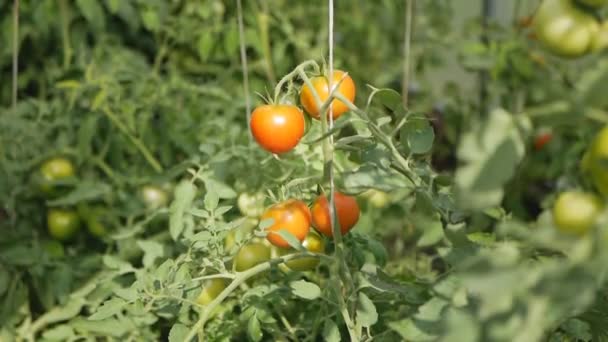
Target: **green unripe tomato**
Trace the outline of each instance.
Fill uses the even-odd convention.
[[[50,235],[57,240],[66,241],[74,237],[78,231],[80,226],[80,218],[78,214],[75,210],[67,209],[49,209],[47,213],[47,226]]]
[[[270,260],[271,254],[270,247],[260,242],[252,243],[242,246],[241,248],[234,258],[234,267],[237,272],[241,272],[249,269],[257,265]]]
[[[598,191],[605,196],[608,196],[608,126],[606,126],[598,133],[585,153],[581,162],[581,171],[585,174],[589,176],[592,182]]]
[[[559,56],[568,57],[579,57],[590,51],[593,47],[593,41],[599,29],[599,24],[593,16],[577,6],[570,0],[543,0],[539,7],[533,20],[534,28],[538,39],[551,51]]]
[[[570,191],[559,194],[554,204],[553,211],[553,219],[555,226],[560,232],[575,235],[582,235],[588,232],[593,226],[602,209],[602,204],[600,199],[596,196],[592,194],[574,191]]]
[[[62,157],[55,157],[48,160],[41,165],[39,169],[39,185],[40,191],[47,195],[52,196],[56,195],[56,189],[55,182],[67,179],[73,177],[75,174],[75,168],[71,161]]]
[[[306,271],[313,270],[316,268],[320,261],[318,257],[305,257],[287,261],[283,264],[288,270],[301,271]],[[316,253],[321,253],[325,252],[325,242],[323,238],[316,233],[311,231],[306,237],[302,244],[308,251]],[[279,252],[279,255],[285,255],[296,252],[292,249],[288,249],[278,248]]]
[[[577,2],[583,5],[587,5],[586,6],[598,8],[604,6],[608,3],[608,0],[574,0]]]
[[[208,280],[203,283],[202,289],[199,295],[196,300],[196,303],[200,305],[206,305],[210,303],[226,288],[227,284],[225,279],[221,278],[214,278]]]
[[[237,205],[241,213],[246,216],[250,217],[259,218],[263,214],[264,210],[264,203],[265,197],[264,193],[259,192],[255,193],[251,193],[243,192],[238,197],[237,201]]]
[[[389,202],[390,198],[389,194],[380,190],[370,189],[363,194],[363,196],[367,198],[368,201],[373,207],[378,208],[382,208],[386,206]]]
[[[80,216],[86,224],[86,228],[93,236],[98,237],[103,237],[107,235],[107,229],[104,223],[104,219],[106,215],[107,209],[101,206],[90,206],[85,203],[80,203],[78,206],[78,212]]]
[[[156,209],[167,206],[169,199],[169,195],[165,190],[160,187],[153,185],[143,185],[140,190],[140,196],[142,200],[148,209]]]
[[[592,51],[596,52],[604,50],[604,49],[608,48],[608,21],[604,21],[604,22],[600,24],[600,27],[593,40],[592,45]]]

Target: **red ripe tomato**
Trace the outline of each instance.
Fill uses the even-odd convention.
[[[300,100],[304,108],[313,118],[318,119],[320,118],[320,113],[311,89],[306,84],[301,88]],[[327,79],[323,76],[311,78],[311,82],[315,90],[320,98],[321,102],[325,102],[329,97],[329,87]],[[350,76],[346,76],[338,88],[338,92],[341,94],[351,102],[354,101],[356,93],[356,87],[354,82]],[[331,105],[333,118],[336,119],[341,115],[350,109],[342,102],[337,100],[333,100]],[[345,72],[340,70],[335,70],[333,73],[332,87],[336,86],[344,76]]]
[[[298,143],[304,134],[305,126],[305,121],[304,116],[301,110],[295,106],[291,105],[264,105],[258,107],[253,111],[250,124],[252,135],[261,147],[270,152],[278,154],[287,152],[293,149]]]
[[[296,200],[289,200],[275,205],[271,207],[262,215],[261,220],[274,219],[273,223],[268,229],[267,240],[277,247],[286,248],[290,246],[288,242],[275,232],[282,230],[286,230],[294,236],[300,241],[304,240],[310,230],[311,218],[310,210],[303,201]]]
[[[360,214],[360,210],[355,198],[351,196],[345,195],[339,192],[334,192],[334,199],[338,221],[340,226],[341,233],[344,235],[350,231],[358,221]],[[331,228],[331,219],[329,211],[329,204],[325,195],[320,195],[315,201],[312,207],[312,222],[314,227],[320,232],[329,237],[334,236]]]
[[[545,145],[551,141],[553,137],[552,133],[548,132],[544,133],[542,133],[537,135],[534,140],[534,146],[535,150],[540,151]]]

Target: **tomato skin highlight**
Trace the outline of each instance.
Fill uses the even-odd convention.
[[[252,114],[250,124],[251,132],[257,143],[264,149],[270,152],[277,154],[285,153],[290,151],[297,145],[304,134],[305,128],[305,122],[304,115],[300,109],[292,105],[263,105],[256,108]]]
[[[559,194],[554,204],[553,211],[553,219],[556,227],[560,232],[568,234],[581,236],[588,232],[593,226],[602,209],[602,202],[598,197],[592,194],[574,191],[569,191]]]
[[[278,247],[285,248],[290,247],[289,243],[275,232],[282,230],[286,230],[294,236],[300,241],[304,240],[310,230],[311,220],[311,215],[308,207],[304,202],[293,199],[280,203],[276,204],[271,207],[262,215],[261,220],[274,219],[272,225],[267,228],[267,240],[272,244]]]
[[[357,202],[355,198],[336,191],[334,194],[334,200],[336,208],[336,212],[342,235],[346,234],[354,227],[358,220],[360,215],[360,210]],[[313,226],[321,233],[329,237],[334,236],[331,228],[331,219],[329,211],[329,203],[327,197],[324,195],[320,195],[315,201],[312,207],[312,218]]]
[[[222,278],[215,278],[207,280],[203,283],[202,289],[199,295],[196,300],[196,303],[203,306],[210,303],[225,289],[227,285],[227,281]]]
[[[539,40],[552,52],[557,55],[564,57],[579,57],[589,52],[593,47],[593,41],[599,29],[599,24],[595,18],[590,14],[579,8],[570,0],[543,0],[540,5],[533,20],[535,32]]]
[[[302,87],[300,95],[300,102],[308,114],[315,119],[320,119],[320,112],[313,95],[312,89],[305,83]],[[329,97],[329,85],[326,77],[322,76],[311,78],[311,82],[313,86],[320,98],[321,102],[325,102]],[[351,77],[347,75],[339,86],[338,91],[341,94],[351,102],[354,102],[356,93],[356,87],[354,82]],[[334,99],[331,105],[333,118],[336,119],[350,109],[341,101]],[[340,70],[335,70],[333,73],[332,86],[337,85],[342,79],[345,72]]]
[[[157,209],[166,206],[169,202],[169,196],[167,192],[163,189],[157,186],[153,185],[145,185],[140,188],[140,196],[142,200],[148,209]]]
[[[271,254],[270,247],[262,243],[256,242],[242,246],[234,258],[234,267],[237,272],[241,272],[249,269],[257,265],[270,260]]]
[[[47,225],[49,233],[55,239],[62,241],[67,241],[74,237],[80,228],[81,222],[79,215],[75,210],[67,209],[49,209],[47,213]]]

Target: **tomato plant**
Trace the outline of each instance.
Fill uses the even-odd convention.
[[[337,91],[352,103],[354,101],[356,93],[356,86],[350,75],[340,70],[334,70],[332,78],[332,87],[337,86]],[[308,84],[303,84],[300,94],[300,101],[306,112],[316,119],[320,119],[320,109],[316,102],[312,89],[310,88]],[[325,102],[329,97],[330,90],[327,78],[322,76],[318,76],[311,79],[311,83],[312,87],[317,94],[321,103]],[[336,119],[349,110],[346,104],[338,100],[332,100],[331,107],[333,118]]]
[[[291,151],[298,143],[304,134],[305,126],[305,121],[301,110],[292,105],[264,105],[258,107],[252,112],[250,124],[252,135],[261,147],[270,152],[279,154]]]
[[[355,198],[336,191],[334,197],[337,220],[340,226],[340,230],[343,235],[349,232],[359,220],[360,210]],[[331,222],[329,206],[329,201],[325,195],[321,195],[314,202],[311,209],[313,226],[320,232],[325,235],[331,237],[333,234],[331,226]]]
[[[0,90],[0,340],[15,341],[474,341],[604,341],[608,335],[607,267],[608,217],[608,130],[606,0],[405,1],[168,1],[10,1],[0,2]],[[334,218],[328,207],[330,189],[337,189]],[[344,233],[332,237],[331,220],[338,224]]]

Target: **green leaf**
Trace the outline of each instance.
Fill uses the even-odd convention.
[[[378,319],[378,314],[376,308],[374,304],[365,293],[359,292],[357,305],[356,316],[357,321],[364,327],[368,328],[372,326],[377,323]]]
[[[480,324],[473,319],[470,314],[454,309],[450,309],[446,316],[446,327],[445,331],[448,333],[442,335],[438,341],[442,342],[461,341],[469,341],[471,342],[480,341]]]
[[[71,322],[71,326],[78,331],[116,337],[120,337],[126,334],[131,330],[132,326],[128,322],[124,320],[110,319],[95,321],[91,321],[80,318],[78,318]]]
[[[135,271],[135,270],[132,265],[128,262],[121,259],[116,256],[110,255],[104,255],[102,260],[105,266],[111,269],[113,269],[117,270],[121,273],[126,273],[130,272]]]
[[[184,325],[180,323],[177,323],[172,326],[168,336],[169,342],[180,342],[184,341],[189,331],[189,329]]]
[[[135,301],[138,297],[138,293],[136,288],[132,287],[128,288],[116,288],[113,290],[114,294],[120,298],[121,298],[127,301]]]
[[[583,74],[576,85],[576,87],[580,95],[580,102],[586,105],[601,108],[608,104],[608,98],[606,95],[606,84],[608,84],[608,60],[604,59],[601,59],[596,66],[588,68]]]
[[[399,321],[389,322],[388,326],[399,334],[403,339],[413,341],[435,341],[441,334],[441,327],[442,329],[441,319],[447,306],[447,302],[439,297],[432,298],[418,309],[418,311],[413,318],[407,318]]]
[[[0,253],[0,260],[5,263],[11,265],[17,265],[26,266],[31,265],[37,262],[39,257],[38,253],[27,247],[23,245],[15,245],[8,247],[3,247],[3,249]]]
[[[236,198],[237,194],[230,186],[223,182],[210,178],[204,179],[205,186],[208,191],[215,191],[220,199],[227,199]]]
[[[106,1],[107,5],[108,9],[109,9],[110,13],[115,14],[117,13],[120,7],[120,4],[121,0],[108,0]]]
[[[196,194],[196,186],[192,183],[188,181],[183,181],[176,186],[174,197],[174,200],[171,205],[169,210],[170,214],[169,224],[169,228],[171,236],[174,241],[180,236],[186,227],[185,217],[193,202]]]
[[[401,95],[396,91],[392,89],[374,89],[373,97],[374,103],[380,104],[385,106],[394,112],[399,112],[403,111],[403,100]]]
[[[53,206],[73,206],[83,202],[99,199],[109,194],[112,190],[110,186],[99,181],[94,182],[90,181],[85,181],[78,183],[77,187],[64,196],[54,200],[48,201],[46,205]]]
[[[204,203],[205,209],[209,211],[210,212],[214,211],[217,207],[219,202],[219,198],[217,194],[213,189],[209,189],[204,198]]]
[[[297,296],[305,299],[312,300],[317,298],[321,295],[321,291],[319,287],[315,284],[304,280],[297,280],[299,281],[294,281],[289,284],[291,288],[293,293]]]
[[[197,49],[200,60],[203,62],[207,61],[210,55],[214,45],[214,41],[215,41],[213,32],[209,30],[203,30],[197,42]]]
[[[105,12],[103,8],[99,3],[98,0],[76,0],[76,3],[83,15],[91,25],[96,31],[102,31],[105,27]]]
[[[91,320],[102,320],[110,317],[115,315],[123,310],[127,303],[123,299],[117,298],[111,298],[103,303],[88,319]]]
[[[237,54],[239,46],[239,35],[238,28],[236,24],[227,24],[228,28],[225,30],[224,37],[224,47],[225,51],[228,56],[233,56]]]
[[[432,148],[435,135],[434,131],[427,118],[423,115],[417,115],[411,115],[407,118],[407,122],[400,131],[400,137],[401,141],[407,141],[408,151],[415,154],[424,154],[429,152]]]
[[[422,247],[426,247],[434,245],[440,242],[444,237],[444,232],[442,223],[439,215],[434,215],[430,216],[424,215],[415,215],[414,222],[415,226],[422,227],[422,235],[417,242],[417,246]]]
[[[465,209],[474,210],[481,210],[499,204],[503,196],[503,187],[512,177],[517,166],[525,154],[525,137],[530,125],[526,118],[522,116],[514,116],[500,108],[491,112],[486,122],[477,125],[469,132],[464,135],[458,149],[458,158],[464,165],[456,170],[455,182],[458,198],[457,202]]]
[[[84,119],[79,128],[78,133],[78,149],[79,153],[83,156],[87,156],[91,155],[91,149],[92,143],[94,136],[98,133],[97,128],[98,116],[93,115],[89,115]]]
[[[46,322],[50,323],[59,322],[71,319],[80,313],[82,308],[85,303],[84,299],[80,298],[72,298],[68,303],[60,307],[56,307],[49,311],[45,314],[45,318]]]
[[[10,276],[8,272],[4,268],[0,268],[0,296],[1,296],[7,291],[9,286]]]
[[[158,13],[155,10],[151,9],[147,9],[143,11],[142,16],[142,20],[145,28],[149,30],[154,32],[158,30],[160,27],[160,21]]]
[[[250,340],[256,342],[261,340],[263,336],[259,320],[258,321],[257,315],[254,314],[249,318],[247,326],[247,334]]]
[[[281,228],[277,231],[272,232],[274,233],[272,234],[277,234],[281,236],[284,240],[288,242],[289,245],[293,248],[297,250],[304,250],[304,248],[299,240],[290,232],[285,229]]]
[[[164,248],[163,244],[153,240],[138,240],[137,244],[141,249],[144,253],[143,260],[143,265],[147,268],[153,265],[155,260],[164,256]]]
[[[59,325],[46,330],[41,334],[44,339],[56,341],[67,341],[71,339],[74,335],[74,330],[68,325]]]
[[[340,342],[341,340],[341,336],[338,327],[334,321],[330,319],[326,320],[323,327],[323,338],[325,342]]]

